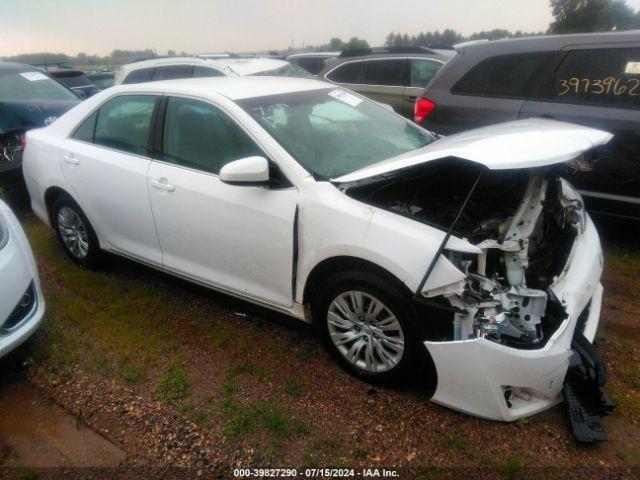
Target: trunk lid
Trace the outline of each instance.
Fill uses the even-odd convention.
[[[435,160],[450,157],[473,161],[493,170],[517,169],[542,167],[573,160],[585,152],[608,142],[614,135],[604,131],[564,122],[541,118],[529,118],[483,127],[441,138],[422,148],[378,163],[331,180],[337,183],[352,182],[393,172]]]

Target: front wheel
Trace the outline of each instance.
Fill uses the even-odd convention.
[[[366,380],[376,383],[395,383],[408,377],[423,366],[427,356],[408,296],[392,282],[369,272],[352,271],[336,274],[327,279],[316,296],[313,307],[314,320],[326,346],[334,357],[345,369]]]

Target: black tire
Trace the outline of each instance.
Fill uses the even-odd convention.
[[[98,263],[101,253],[97,236],[87,217],[77,203],[68,194],[61,194],[52,205],[51,212],[52,225],[54,229],[59,243],[66,254],[75,264],[88,268],[95,267]],[[88,246],[84,255],[73,251],[65,242],[63,239],[59,222],[62,209],[66,212],[70,211],[77,216],[86,234],[86,239]]]
[[[428,354],[422,343],[423,335],[416,320],[416,314],[409,295],[397,283],[374,272],[354,270],[350,270],[331,275],[322,282],[313,296],[311,305],[315,327],[329,352],[344,369],[358,377],[375,384],[392,385],[404,383],[418,372],[423,371],[428,359]],[[331,304],[338,296],[350,291],[358,291],[372,296],[383,303],[397,319],[401,327],[404,338],[404,352],[394,367],[384,371],[369,371],[350,362],[334,343],[331,338],[328,317]],[[376,354],[379,360],[380,355]]]

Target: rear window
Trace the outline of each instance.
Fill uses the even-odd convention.
[[[157,67],[155,72],[152,78],[153,81],[190,78],[193,76],[193,65],[169,65]]]
[[[536,74],[556,55],[552,53],[544,52],[542,53],[533,53],[497,56],[486,59],[477,64],[456,83],[452,89],[452,93],[463,94],[470,94],[513,97],[531,97],[532,86],[538,79]]]
[[[640,48],[618,48],[614,49],[595,49],[570,51],[559,66],[554,77],[553,89],[551,93],[551,98],[558,101],[598,106],[607,106],[625,108],[640,108]]]
[[[287,77],[310,78],[314,78],[311,74],[302,68],[296,65],[291,64],[287,64],[279,68],[268,70],[255,73],[252,75],[259,76],[274,76]]]
[[[200,66],[193,66],[193,77],[212,77],[225,76],[222,72],[213,68]]]
[[[125,84],[129,84],[142,83],[151,81],[155,68],[145,68],[143,69],[135,70],[129,73],[122,83]]]
[[[312,74],[315,75],[319,74],[325,66],[325,57],[301,57],[290,60],[291,62],[303,68]]]

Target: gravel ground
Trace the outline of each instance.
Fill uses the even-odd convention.
[[[232,478],[233,467],[297,467],[397,468],[403,478],[640,478],[640,335],[640,309],[632,301],[639,286],[639,254],[616,248],[608,250],[603,316],[597,346],[609,367],[608,389],[618,403],[617,411],[605,420],[610,441],[590,448],[575,444],[560,406],[525,420],[510,424],[486,421],[453,412],[429,402],[429,386],[420,384],[396,389],[373,387],[342,372],[326,354],[308,328],[271,313],[185,283],[119,259],[110,258],[97,274],[76,269],[55,246],[52,233],[30,216],[23,221],[37,257],[48,304],[47,324],[32,344],[27,361],[29,379],[54,400],[125,451],[125,468],[139,468],[138,477]],[[172,312],[157,324],[154,305],[166,301]],[[141,291],[153,298],[148,304],[133,306]],[[100,302],[111,305],[119,300],[123,304],[105,314]],[[73,289],[80,291],[80,304]]]

